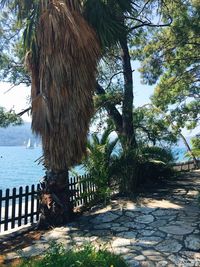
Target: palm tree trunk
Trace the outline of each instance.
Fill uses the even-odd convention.
[[[40,215],[39,220],[37,226],[38,229],[46,229],[50,227],[60,226],[67,222],[72,218],[73,210],[73,206],[70,200],[71,193],[69,189],[69,181],[68,172],[68,170],[57,172],[47,172],[40,183]]]

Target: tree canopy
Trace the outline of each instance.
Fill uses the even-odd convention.
[[[199,34],[200,24],[200,5],[199,1],[179,1],[177,8],[171,8],[171,14],[173,18],[173,22],[169,27],[153,31],[145,35],[145,41],[141,46],[138,56],[142,62],[141,70],[143,81],[149,84],[153,84],[157,83],[155,89],[152,99],[153,103],[164,111],[170,113],[178,128],[186,126],[189,128],[193,128],[197,126],[200,119],[199,115],[200,107],[200,92],[199,88],[200,84],[200,38]]]

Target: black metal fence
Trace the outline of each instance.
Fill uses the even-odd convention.
[[[37,222],[39,215],[39,200],[38,196],[39,188],[39,183],[38,185],[26,186],[24,187],[14,188],[11,190],[7,188],[4,192],[0,189],[0,232],[6,231],[30,223]],[[91,179],[89,175],[84,175],[86,176],[71,177],[69,182],[69,186],[72,193],[71,198],[74,207],[77,207],[85,205],[91,202],[94,198],[95,186]]]

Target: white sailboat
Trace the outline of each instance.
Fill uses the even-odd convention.
[[[34,146],[30,138],[29,139],[26,146],[27,149],[33,149],[34,147]]]

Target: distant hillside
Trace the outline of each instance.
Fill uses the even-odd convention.
[[[22,125],[18,126],[10,126],[6,128],[0,128],[0,146],[22,146],[27,144],[29,137],[33,142],[34,143],[40,143],[40,142],[39,138],[38,138],[32,134],[31,128],[31,124],[29,123],[23,123]]]

